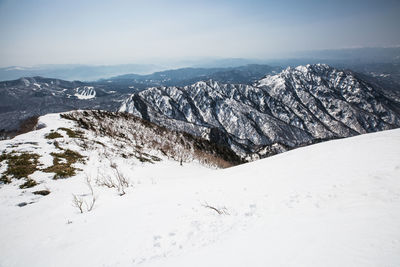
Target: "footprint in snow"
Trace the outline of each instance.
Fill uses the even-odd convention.
[[[247,217],[253,216],[255,213],[256,208],[256,204],[251,204],[249,205],[250,211],[246,212],[244,215]]]
[[[162,236],[158,235],[154,236],[153,235],[153,240],[156,241],[162,238]]]

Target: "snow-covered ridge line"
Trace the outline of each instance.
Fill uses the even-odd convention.
[[[320,141],[345,137],[366,133],[396,128],[400,126],[400,104],[395,98],[391,98],[361,79],[355,73],[336,69],[324,64],[315,64],[286,69],[275,75],[269,75],[252,85],[223,84],[213,81],[204,81],[183,87],[153,87],[133,94],[123,102],[119,110],[128,112],[145,119],[173,129],[177,129],[208,138],[221,144],[231,147],[238,155],[256,158],[275,154],[296,147]],[[209,129],[217,129],[218,134],[211,137]]]
[[[126,113],[122,113],[102,111],[93,111],[89,110],[47,115],[39,119],[39,130],[27,133],[10,140],[0,143],[1,152],[0,157],[1,166],[0,171],[0,183],[11,183],[15,182],[22,188],[34,187],[38,182],[34,178],[38,172],[51,173],[55,179],[67,178],[75,175],[80,169],[74,165],[78,163],[84,164],[87,153],[99,153],[107,158],[123,158],[133,162],[154,163],[166,159],[176,161],[182,165],[192,161],[214,168],[225,168],[242,163],[241,159],[228,148],[216,145],[204,139],[186,133],[174,132]]]

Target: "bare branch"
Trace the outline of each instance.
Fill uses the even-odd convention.
[[[220,215],[229,215],[229,214],[226,208],[225,207],[219,208],[214,207],[210,205],[209,206],[207,202],[204,204],[202,204],[203,207],[211,209],[218,213]]]
[[[93,195],[92,194],[92,198],[90,202],[89,201],[89,205],[85,200],[85,205],[88,212],[92,211],[93,208],[95,204],[97,198]]]
[[[91,181],[92,180],[90,176],[86,173],[85,174],[85,180],[88,187],[91,193],[91,195],[94,195],[94,193]]]
[[[83,200],[82,198],[77,196],[73,194],[73,198],[72,203],[73,206],[79,209],[80,213],[83,213]]]
[[[98,173],[98,176],[96,180],[96,184],[100,186],[104,186],[108,188],[116,188],[118,187],[115,181],[113,181],[112,177],[108,176],[110,175],[105,176],[104,174],[100,173]],[[100,176],[102,177],[99,177]]]

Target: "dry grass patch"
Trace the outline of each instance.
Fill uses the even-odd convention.
[[[81,162],[84,163],[84,156],[83,156],[77,152],[68,149],[60,153],[50,153],[53,157],[53,165],[43,170],[44,172],[55,173],[53,179],[58,179],[67,178],[76,175],[77,168],[73,167],[72,165],[77,162]]]
[[[63,137],[60,133],[56,132],[52,132],[48,134],[44,137],[47,139],[52,139],[61,138]]]
[[[70,138],[83,138],[83,134],[84,134],[82,131],[69,129],[69,128],[68,128],[61,127],[57,129],[60,130],[65,131]]]
[[[12,178],[19,179],[23,179],[21,178],[27,179],[27,182],[33,179],[29,179],[29,175],[35,172],[38,168],[39,162],[38,163],[39,156],[38,154],[23,152],[17,152],[13,151],[9,153],[3,153],[0,157],[0,162],[7,162],[7,168],[1,177],[0,181],[4,183],[10,183]],[[32,186],[36,185],[31,182],[26,185],[32,185]]]
[[[36,186],[37,184],[38,183],[34,180],[29,178],[26,181],[26,182],[19,186],[22,189],[30,188]]]

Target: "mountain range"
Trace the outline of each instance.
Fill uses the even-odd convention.
[[[229,146],[241,156],[261,157],[322,140],[338,138],[399,127],[400,123],[400,103],[398,98],[390,98],[385,95],[382,88],[374,88],[351,72],[338,70],[323,64],[316,64],[286,69],[275,75],[269,75],[251,85],[235,84],[225,84],[210,80],[183,87],[154,87],[132,94],[123,104],[119,110],[123,112],[127,112],[156,123],[200,136],[206,136],[211,140]]]
[[[381,80],[374,76],[336,68],[323,64],[314,64],[284,69],[262,65],[251,65],[226,69],[183,69],[161,72],[150,75],[126,75],[96,82],[73,82],[39,77],[19,79],[0,83],[0,125],[5,137],[16,130],[24,119],[45,114],[80,109],[97,109],[113,111],[128,112],[143,119],[174,130],[186,132],[209,140],[217,144],[228,147],[241,157],[250,160],[260,158],[298,147],[321,141],[400,127],[400,91],[394,86],[386,86]]]
[[[248,65],[234,68],[216,68],[212,69],[200,68],[187,68],[158,72],[148,75],[143,75],[133,74],[121,76],[95,82],[67,81],[53,78],[33,77],[20,78],[16,80],[0,82],[0,131],[8,132],[12,135],[18,128],[21,122],[33,116],[38,116],[50,113],[68,111],[78,109],[101,109],[113,111],[118,109],[122,100],[128,97],[128,94],[153,86],[168,85],[189,85],[195,82],[207,79],[212,79],[222,82],[251,83],[269,73],[275,73],[280,71],[281,67],[273,67],[265,65]]]

